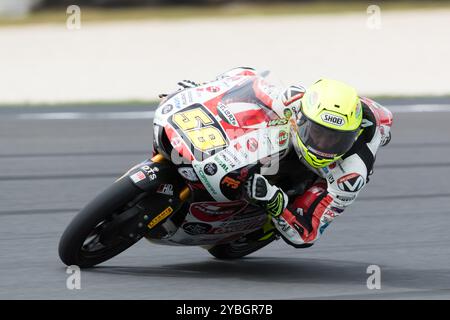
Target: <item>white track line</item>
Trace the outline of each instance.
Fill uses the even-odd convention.
[[[26,113],[17,115],[15,118],[21,120],[64,120],[97,119],[150,119],[154,117],[155,111],[143,111],[141,112],[91,112],[62,112],[40,113]]]
[[[122,112],[61,112],[39,113],[25,113],[13,115],[13,119],[24,120],[87,120],[91,119],[96,120],[109,120],[132,119],[151,119],[154,117],[155,111],[124,111]],[[415,105],[405,105],[387,106],[394,113],[411,113],[434,112],[450,112],[450,105],[417,104]]]
[[[436,104],[417,104],[413,105],[404,105],[388,106],[386,107],[394,113],[407,113],[428,112],[450,112],[450,105]]]

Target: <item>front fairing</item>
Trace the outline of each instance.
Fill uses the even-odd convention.
[[[240,187],[244,179],[240,179],[240,170],[252,165],[271,162],[271,158],[276,158],[288,148],[289,142],[289,131],[287,119],[281,118],[255,94],[255,86],[265,80],[261,77],[255,76],[235,76],[208,83],[201,86],[184,90],[167,99],[155,112],[155,138],[158,148],[164,150],[165,156],[170,158],[175,165],[191,165],[199,179],[210,194],[217,201],[228,201],[235,198],[231,195]]]

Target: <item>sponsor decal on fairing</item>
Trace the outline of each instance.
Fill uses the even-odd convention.
[[[208,191],[209,192],[213,195],[217,196],[218,194],[216,190],[209,181],[209,180],[202,168],[198,165],[194,164],[195,171],[198,173],[198,176],[200,180]],[[215,167],[217,171],[217,164]]]
[[[193,168],[189,167],[179,167],[178,170],[179,174],[184,178],[189,181],[194,182],[198,181],[198,178]]]
[[[222,179],[221,184],[225,185],[230,188],[232,189],[236,189],[240,186],[241,182],[228,176],[226,176]]]
[[[169,216],[173,211],[173,208],[169,206],[155,217],[148,225],[148,228],[151,229],[161,222],[163,220]]]
[[[209,232],[211,230],[212,226],[209,224],[197,222],[187,222],[189,223],[185,223],[182,227],[185,232],[190,235],[196,235],[205,234]]]
[[[157,175],[155,174],[160,171],[159,170],[157,167],[153,168],[147,165],[143,166],[142,165],[141,170],[142,170],[147,173],[149,179],[152,180],[156,179]]]
[[[139,171],[130,176],[131,180],[135,183],[137,183],[144,180],[145,178],[146,180],[146,176],[143,171]]]
[[[292,117],[292,113],[293,114],[291,109],[289,108],[285,108],[283,112],[283,113],[285,117],[286,118],[288,119]]]
[[[284,146],[288,140],[289,135],[288,134],[286,131],[282,130],[279,132],[278,141],[279,146]]]
[[[247,149],[252,152],[255,152],[258,148],[258,142],[255,138],[251,138],[247,140]]]
[[[161,114],[166,114],[170,112],[171,110],[172,112],[173,106],[172,104],[168,104],[163,107],[161,112],[163,113]]]
[[[282,125],[286,125],[288,123],[288,119],[286,118],[280,118],[282,119],[277,119],[271,120],[267,123],[267,127],[278,126]]]
[[[238,126],[238,122],[233,113],[229,110],[227,106],[222,103],[219,102],[217,105],[217,108],[219,116],[226,122],[233,126]]]
[[[218,168],[216,164],[211,162],[212,163],[209,163],[205,164],[204,169],[203,169],[205,173],[206,174],[210,176],[216,175]]]
[[[170,195],[168,196],[173,196],[174,193],[174,189],[172,184],[161,184],[158,188],[156,192],[161,194]]]
[[[216,86],[208,86],[210,87],[206,87],[205,90],[209,92],[215,93],[219,91],[220,91],[220,87]]]

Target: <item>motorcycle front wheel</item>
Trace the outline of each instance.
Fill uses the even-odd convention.
[[[62,235],[59,244],[58,252],[61,260],[67,265],[76,265],[82,268],[88,268],[108,260],[122,252],[134,244],[140,239],[134,235],[124,234],[123,225],[138,213],[132,211],[137,209],[130,205],[143,191],[134,186],[129,178],[125,177],[118,180],[94,199],[79,212],[70,223]]]

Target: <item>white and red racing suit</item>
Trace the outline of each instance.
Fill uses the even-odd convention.
[[[369,99],[361,97],[363,109],[363,131],[352,147],[342,158],[326,167],[319,169],[312,168],[303,161],[303,165],[313,173],[313,180],[300,195],[287,196],[281,187],[279,190],[288,201],[284,201],[281,213],[272,219],[274,223],[284,240],[295,247],[308,247],[320,238],[326,227],[350,205],[354,202],[360,192],[368,182],[371,174],[378,149],[390,141],[390,130],[392,123],[392,114],[388,109]],[[257,98],[283,118],[287,116],[294,116],[301,107],[301,98],[306,90],[301,86],[290,86],[286,88],[277,88],[261,79],[253,87]],[[225,77],[240,75],[256,75],[257,71],[252,68],[243,67],[233,69],[218,76],[217,79]],[[290,162],[295,162],[294,166],[297,170],[299,162],[297,154],[292,152],[294,156],[288,157],[281,161]]]

